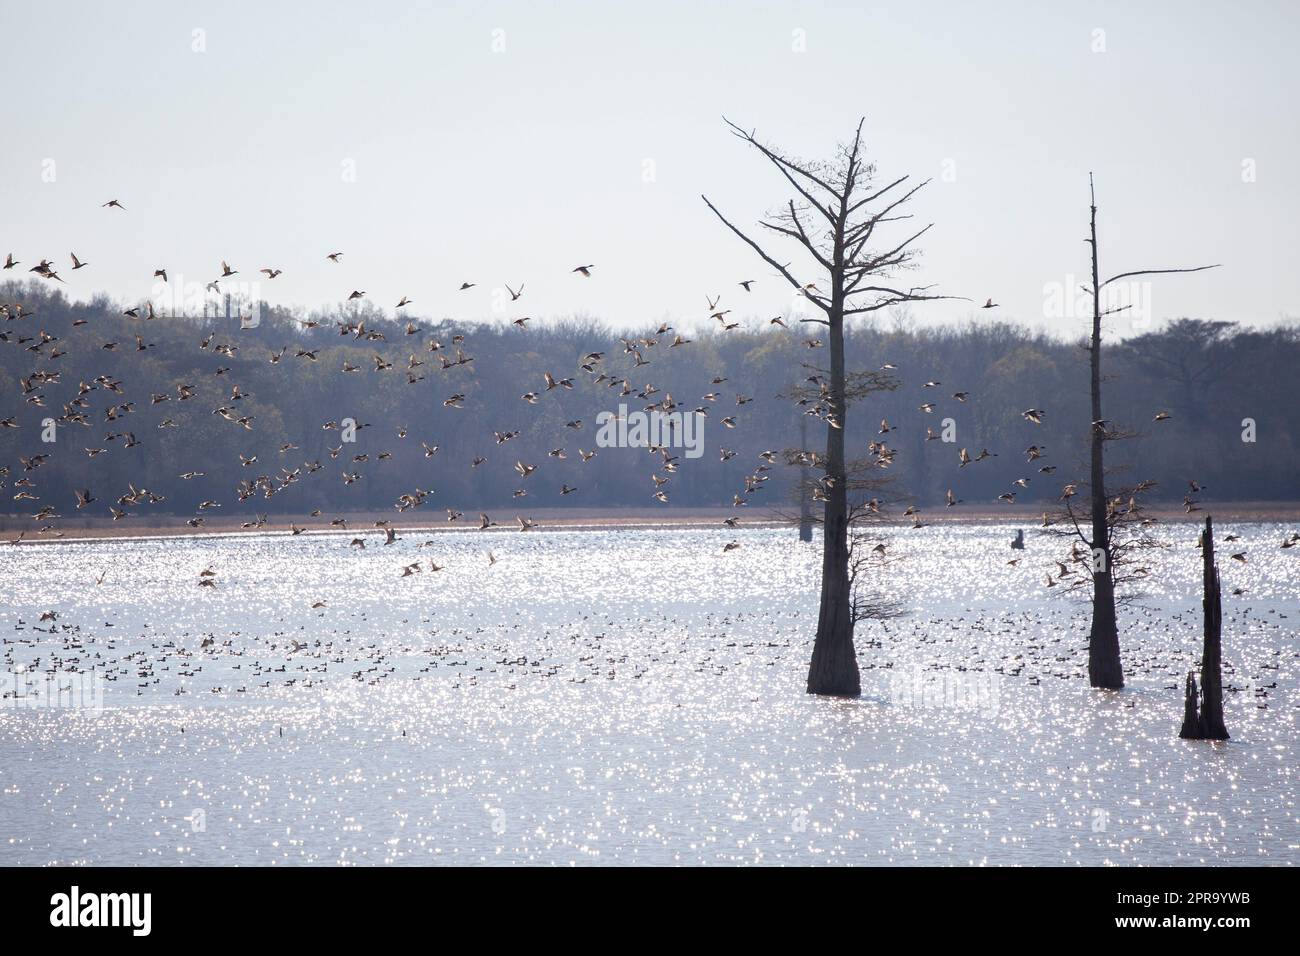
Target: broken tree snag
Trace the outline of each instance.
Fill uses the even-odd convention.
[[[1198,689],[1194,673],[1189,671],[1186,678],[1185,691],[1185,703],[1184,716],[1179,736],[1184,739],[1200,739],[1199,720]]]
[[[1222,625],[1220,580],[1214,551],[1212,519],[1207,516],[1204,535],[1206,544],[1203,553],[1203,579],[1204,641],[1201,676],[1200,739],[1225,740],[1229,738],[1223,719],[1221,664],[1221,631]]]
[[[1189,673],[1188,694],[1192,696],[1185,708],[1184,724],[1179,736],[1188,739],[1229,740],[1223,717],[1221,662],[1221,587],[1214,550],[1212,519],[1207,516],[1202,538],[1204,643],[1202,653],[1199,713],[1195,701],[1195,678]]]

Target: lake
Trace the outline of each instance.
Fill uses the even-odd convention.
[[[1043,587],[1061,543],[1028,530],[1026,551],[1010,552],[1011,524],[894,529],[879,590],[907,605],[907,616],[859,626],[860,700],[812,699],[803,690],[815,622],[820,549],[782,528],[404,532],[391,547],[370,530],[364,550],[348,546],[355,532],[102,540],[0,548],[6,590],[0,621],[8,693],[0,709],[0,864],[874,864],[973,865],[1296,864],[1300,859],[1296,723],[1300,644],[1300,550],[1278,547],[1289,528],[1273,524],[1224,525],[1242,539],[1222,548],[1227,744],[1179,741],[1183,678],[1200,654],[1200,563],[1195,524],[1168,525],[1142,602],[1121,611],[1126,690],[1090,691],[1086,678],[1087,608]],[[85,694],[68,707],[38,695],[47,674],[73,675]],[[1228,551],[1246,550],[1247,564],[1227,560]]]

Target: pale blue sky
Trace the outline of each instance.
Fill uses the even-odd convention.
[[[621,326],[653,320],[700,321],[708,293],[742,314],[775,315],[790,303],[789,291],[707,212],[701,191],[743,224],[787,198],[782,180],[724,130],[723,113],[797,154],[825,156],[865,113],[868,148],[884,176],[935,177],[914,211],[937,224],[925,241],[924,278],[952,294],[1001,302],[1001,316],[1059,330],[1082,330],[1082,320],[1045,315],[1044,285],[1086,273],[1087,170],[1097,175],[1104,271],[1224,262],[1214,273],[1155,279],[1149,300],[1153,319],[1184,315],[1269,323],[1300,314],[1300,129],[1294,106],[1300,99],[1300,5],[1292,3],[325,3],[3,3],[0,32],[6,39],[6,142],[0,153],[0,247],[29,265],[46,256],[60,264],[71,295],[147,296],[157,266],[196,281],[213,278],[223,257],[250,280],[263,265],[285,270],[260,290],[269,301],[316,307],[360,289],[385,308],[408,295],[417,314],[475,319],[586,313]],[[918,306],[917,317],[949,321],[970,315],[969,304]],[[495,314],[491,289],[526,281],[525,298]],[[73,276],[66,261],[70,250],[91,264]],[[589,282],[568,271],[589,261],[597,267]],[[1254,160],[1257,180],[1243,183],[1242,161]],[[127,205],[126,213],[99,208],[112,197]],[[796,29],[805,31],[806,53],[793,50]],[[204,31],[205,52],[193,52],[195,29]],[[750,296],[735,283],[759,278]],[[342,266],[323,260],[342,249]]]

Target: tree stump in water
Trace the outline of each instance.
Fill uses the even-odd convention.
[[[1184,739],[1200,739],[1199,722],[1199,698],[1197,684],[1194,672],[1189,671],[1186,677],[1184,717],[1179,736]]]
[[[1223,717],[1221,668],[1221,588],[1214,550],[1212,519],[1207,517],[1202,539],[1203,575],[1203,608],[1204,632],[1199,696],[1194,673],[1188,673],[1185,694],[1185,712],[1180,737],[1186,739],[1229,740]]]

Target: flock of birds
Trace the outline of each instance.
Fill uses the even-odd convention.
[[[532,625],[517,612],[495,627],[485,623],[447,626],[437,615],[403,620],[396,638],[375,639],[375,630],[392,631],[364,609],[355,609],[309,629],[291,612],[276,612],[266,633],[180,629],[168,634],[146,628],[138,640],[96,631],[60,621],[58,611],[46,611],[38,621],[17,620],[13,635],[0,642],[0,662],[9,672],[98,673],[108,682],[133,683],[134,696],[206,694],[228,699],[251,693],[340,686],[340,679],[375,688],[395,679],[418,682],[435,673],[449,673],[449,690],[468,689],[490,680],[515,691],[525,679],[562,679],[572,684],[621,679],[639,680],[663,669],[721,676],[756,662],[765,667],[802,667],[791,651],[799,640],[799,611],[702,612],[698,620],[686,621],[668,613],[620,621],[610,611],[579,615],[575,622]],[[1023,679],[1030,687],[1054,680],[1086,680],[1088,644],[1077,640],[1065,609],[1049,609],[1009,615],[1000,612],[882,622],[867,647],[890,647],[889,656],[865,656],[859,665],[866,671],[896,672],[913,663],[923,672],[947,672]],[[1224,692],[1242,695],[1259,710],[1269,710],[1285,662],[1300,657],[1298,652],[1283,653],[1287,614],[1272,608],[1262,617],[1245,607],[1227,609],[1227,623],[1234,633],[1258,635],[1270,649],[1235,655],[1223,660]],[[1162,689],[1178,691],[1185,668],[1184,634],[1197,628],[1200,613],[1138,608],[1130,629],[1141,638],[1124,663],[1130,677],[1170,681]]]
[[[651,335],[623,339],[622,367],[603,351],[590,351],[581,357],[576,372],[546,371],[537,386],[519,396],[523,406],[538,406],[551,392],[573,390],[581,373],[590,383],[645,402],[645,412],[691,412],[706,416],[723,399],[721,388],[728,379],[718,374],[710,378],[700,404],[688,409],[652,382],[636,388],[629,377],[652,365],[659,354],[690,346],[691,339],[665,322]],[[330,663],[354,662],[353,680],[375,684],[397,671],[389,651],[375,643],[356,645],[349,629],[329,637],[303,641],[280,634],[262,650],[285,658],[277,666],[263,662],[260,652],[250,664],[238,691],[254,686],[313,684]],[[101,442],[83,449],[90,460],[149,444],[133,432],[129,421],[146,395],[149,406],[196,400],[199,389],[194,383],[179,383],[174,390],[127,393],[128,383],[105,373],[88,382],[79,382],[55,419],[60,426],[77,425],[92,429],[95,415],[90,399],[95,393],[108,397],[100,422],[108,429]],[[141,694],[174,666],[181,677],[194,678],[202,669],[202,661],[173,640],[155,642],[150,651],[139,647],[122,656],[103,659],[103,649],[93,652],[94,661],[84,657],[87,639],[78,626],[59,624],[54,610],[30,629],[63,636],[63,650],[44,663],[39,657],[34,664],[107,666],[110,681],[131,673],[138,679]],[[19,303],[0,304],[0,343],[23,349],[41,364],[19,381],[25,403],[45,408],[55,388],[64,384],[55,362],[76,347],[113,352],[131,347],[119,342],[97,341],[92,328],[66,342],[44,330],[30,331],[38,317]],[[1080,676],[1086,664],[1079,648],[1063,645],[1060,635],[1039,646],[1031,645],[992,663],[981,658],[952,666],[1019,676],[1033,660],[1032,683],[1044,676]],[[11,483],[13,501],[31,504],[38,535],[60,536],[58,505],[42,500],[36,478],[54,451],[19,456],[18,468],[0,464],[0,485]],[[444,373],[474,367],[464,334],[453,335],[446,344],[425,335],[415,321],[407,321],[403,333],[421,344],[412,349],[404,371],[408,385],[423,381],[428,363]],[[229,382],[229,398],[210,411],[234,427],[252,431],[258,426],[253,415],[240,411],[249,394],[230,378],[239,346],[234,337],[205,331],[198,348],[215,359],[214,376]],[[79,513],[102,501],[114,522],[130,515],[132,509],[163,503],[165,497],[133,484],[110,493],[88,487],[77,490],[74,506]],[[267,500],[325,468],[318,459],[274,473],[261,473],[240,481],[233,494],[240,503],[259,496]],[[793,399],[806,414],[832,428],[838,428],[828,374],[809,364],[810,373]],[[781,460],[778,451],[764,451],[733,497],[733,507],[744,507],[762,489]],[[656,459],[650,497],[667,505],[671,483],[682,463],[667,445],[649,449]],[[363,466],[392,458],[387,452],[345,454],[343,442],[329,449],[330,459],[342,459],[341,480],[351,486],[361,478]],[[826,500],[835,479],[825,473],[825,455],[800,449],[786,456],[785,464],[823,470],[822,476],[810,483],[813,500]],[[897,428],[884,419],[867,449],[868,465],[887,469],[897,453],[888,441]],[[367,327],[365,320],[341,318],[336,325],[338,333],[360,342],[384,342],[385,331]],[[514,668],[555,677],[559,666],[508,658],[477,664],[476,671]],[[1056,562],[1056,575],[1045,575],[1048,589],[1083,574],[1071,565],[1091,560],[1076,544],[1066,561]],[[613,679],[625,658],[601,659],[598,638],[579,661],[594,662],[592,673]],[[300,362],[318,362],[318,350],[302,346],[271,351],[265,358],[272,365],[283,366],[290,355]],[[1050,477],[1058,468],[1047,460],[1045,446],[1031,442],[1024,450],[1025,464],[1036,466],[1038,476]],[[740,326],[718,296],[706,296],[709,317],[726,333]],[[514,497],[525,498],[528,484],[543,470],[540,464],[516,460],[513,467],[520,481]],[[432,493],[418,486],[401,495],[394,505],[400,514],[424,505]],[[923,382],[920,411],[934,415],[939,409],[938,391],[944,383],[935,380]],[[445,569],[433,559],[403,562],[396,573],[404,578]],[[956,472],[999,456],[985,447],[974,455],[964,446],[957,453]],[[424,670],[442,665],[468,669],[469,659],[460,660],[461,652],[443,648]],[[49,282],[64,282],[52,260],[43,257],[27,271]],[[202,529],[207,515],[223,505],[220,500],[204,500],[187,522],[191,528]],[[151,302],[125,310],[126,317],[144,323],[163,317]],[[720,419],[724,429],[740,426],[740,410],[754,398],[737,393],[733,410]],[[398,529],[391,520],[378,520],[371,534],[382,535],[382,547],[398,542]],[[1018,477],[997,499],[1010,505],[1036,475]],[[236,672],[245,666],[238,642],[229,636],[220,641]],[[225,259],[207,288],[219,294],[222,282],[240,273]],[[218,588],[218,571],[208,566],[199,573],[197,585],[208,590]],[[449,387],[442,404],[449,409],[464,408],[468,396]],[[1029,426],[1041,425],[1049,412],[1033,406],[1021,412]],[[1194,495],[1203,489],[1193,479],[1183,503],[1188,514],[1199,509]],[[491,435],[498,449],[520,435],[524,426]],[[489,514],[482,511],[471,525],[482,532],[499,526]],[[539,526],[534,519],[518,513],[512,524],[523,533]],[[571,269],[573,276],[591,280],[597,265],[587,262]],[[375,539],[359,534],[346,543],[349,549],[363,550]],[[15,663],[14,652],[22,641],[5,640],[3,653],[6,663]],[[376,352],[372,372],[392,371],[393,363]],[[914,529],[926,526],[914,505],[904,512]],[[1063,487],[1059,500],[1067,506],[1079,490],[1072,482]],[[265,514],[241,523],[244,529],[262,529],[268,524]],[[532,317],[524,315],[510,321],[520,334],[526,334]],[[1135,662],[1138,671],[1169,666],[1153,658]],[[526,285],[505,285],[512,303],[520,301]],[[151,348],[142,327],[133,347],[141,354]],[[70,253],[71,273],[87,268],[91,263]],[[268,266],[257,271],[271,281],[284,274],[281,268]],[[199,652],[217,650],[217,636],[206,634]],[[767,323],[795,335],[784,316],[775,316]],[[884,503],[874,497],[864,505],[866,512],[879,515]],[[972,398],[970,390],[951,391],[951,400],[964,404]],[[464,513],[447,506],[446,522],[463,523]],[[202,471],[181,468],[177,477],[188,481],[203,476]],[[0,419],[0,429],[19,429],[16,414]],[[948,509],[965,503],[949,488],[945,499]],[[440,446],[423,441],[424,458],[434,459]],[[342,267],[345,253],[333,250],[323,258]],[[344,360],[338,374],[356,374],[363,369]],[[955,638],[921,634],[920,642],[953,642]],[[821,340],[807,337],[801,344],[811,351],[824,347]],[[1266,707],[1267,686],[1255,680],[1261,706]],[[11,252],[4,261],[4,271],[22,266]],[[240,456],[241,468],[255,468],[256,455]],[[290,522],[289,535],[308,534],[309,528]],[[325,431],[341,431],[342,423],[332,420],[321,423]],[[155,279],[168,282],[168,270],[162,266],[152,271]],[[1110,508],[1137,509],[1135,502],[1115,500]],[[571,420],[563,427],[576,433],[584,427],[582,420]],[[346,517],[330,519],[331,528],[348,529]],[[348,302],[367,298],[366,290],[352,289]],[[1283,549],[1300,544],[1300,533],[1285,538]],[[476,454],[467,466],[478,469],[488,458]],[[723,667],[716,658],[695,662],[701,667]],[[722,546],[724,555],[742,546],[733,539]],[[597,454],[580,448],[577,453],[584,464]],[[748,278],[737,283],[748,294],[756,281]],[[739,528],[740,518],[733,516],[722,521],[729,528]],[[1170,421],[1169,413],[1161,410],[1152,419],[1157,423]],[[1111,425],[1105,419],[1091,424],[1105,434]],[[1245,550],[1230,553],[1230,560],[1245,563]],[[123,203],[111,199],[103,207],[124,211]],[[567,458],[564,447],[550,451],[552,459]],[[719,452],[725,462],[738,454],[724,447]],[[898,369],[886,362],[878,371],[887,376]],[[933,428],[927,428],[926,442],[942,438]],[[395,303],[398,310],[412,304],[405,294]],[[409,437],[404,425],[394,430],[399,441]],[[564,483],[560,493],[566,497],[579,490]],[[286,455],[298,446],[286,441],[279,450]],[[478,284],[465,280],[457,288],[467,292]],[[208,689],[219,694],[232,689],[223,684]],[[495,553],[487,551],[488,565],[497,563]],[[308,318],[302,324],[311,329],[320,323]],[[873,552],[883,557],[886,546],[879,544]],[[176,427],[167,417],[157,427]],[[998,308],[990,297],[982,309]],[[240,317],[240,329],[249,327],[248,318]],[[26,538],[25,530],[11,543],[18,544]],[[325,608],[325,601],[315,601],[313,610]],[[817,293],[816,286],[809,283],[804,292]],[[633,676],[640,677],[645,667],[636,667]],[[30,625],[19,620],[19,631]]]
[[[689,408],[651,382],[636,388],[628,377],[653,364],[649,356],[691,345],[687,336],[665,322],[651,335],[621,339],[626,367],[620,368],[601,350],[586,353],[577,368],[591,383],[643,401],[645,412],[707,414],[723,397],[719,389],[728,379],[714,374],[699,404]],[[20,303],[0,304],[0,343],[23,349],[47,367],[32,369],[19,383],[25,403],[44,408],[63,376],[53,363],[76,347],[114,352],[131,347],[118,341],[97,341],[89,328],[74,341],[64,341],[44,330],[29,332],[37,317]],[[127,396],[127,383],[106,373],[76,385],[75,394],[63,401],[56,425],[93,427],[92,394],[108,396],[101,423],[108,429],[99,443],[83,447],[90,460],[147,444],[131,429],[131,417],[144,402],[144,391]],[[39,469],[50,462],[53,451],[21,455],[17,464],[0,464],[0,487],[11,481],[14,501],[32,507],[38,535],[60,536],[58,505],[41,499],[37,481]],[[425,335],[415,321],[406,321],[404,332],[416,342],[403,371],[410,385],[425,380],[425,366],[435,361],[442,373],[474,366],[464,334],[454,334],[446,344]],[[233,493],[240,504],[258,496],[267,500],[325,468],[320,459],[242,479]],[[113,521],[129,517],[133,509],[163,503],[164,496],[133,484],[109,493],[87,487],[76,491],[75,510],[81,513],[102,499]],[[838,428],[829,374],[809,362],[809,374],[793,399],[803,411],[832,428]],[[668,505],[670,484],[682,463],[670,445],[649,448],[656,459],[649,498]],[[216,359],[212,375],[229,382],[239,345],[231,337],[205,331],[198,348]],[[351,486],[363,478],[363,466],[392,459],[387,451],[346,453],[343,441],[327,450],[331,459],[342,459],[341,480]],[[743,507],[761,490],[778,462],[778,451],[764,451],[733,497],[733,507]],[[786,456],[786,463],[824,472],[809,488],[813,501],[826,500],[836,478],[826,472],[824,454],[800,449]],[[241,411],[249,392],[232,380],[228,397],[210,413],[251,433],[256,427],[255,416]],[[553,392],[574,390],[576,374],[546,371],[537,387],[519,396],[524,405],[535,406]],[[887,443],[895,428],[882,419],[878,435],[867,447],[867,467],[888,468],[897,452]],[[387,334],[359,319],[340,318],[336,331],[357,341],[384,342]],[[193,401],[198,393],[197,384],[181,382],[173,390],[148,391],[148,406]],[[717,295],[706,296],[709,317],[726,333],[740,327]],[[1032,442],[1024,451],[1026,464],[1038,463],[1037,474],[1050,477],[1058,467],[1045,460],[1046,447]],[[417,486],[399,496],[394,505],[399,513],[423,506],[433,492]],[[520,485],[512,495],[521,500],[543,465],[515,460]],[[192,529],[203,529],[207,516],[225,502],[203,499],[187,522]],[[53,260],[43,257],[26,271],[50,282],[63,282]],[[998,456],[985,447],[973,456],[964,446],[958,450],[957,471]],[[143,324],[162,317],[151,301],[125,310],[124,315]],[[737,393],[734,410],[719,419],[726,430],[740,427],[740,410],[754,397]],[[224,259],[207,289],[220,294],[222,282],[241,273]],[[1011,505],[1033,476],[1016,478],[997,500]],[[402,564],[401,576],[442,569],[433,561]],[[441,404],[448,409],[465,408],[466,392],[450,390]],[[374,522],[386,545],[395,542],[395,526],[387,519]],[[522,433],[522,427],[493,433],[492,442],[500,448]],[[304,344],[292,351],[301,362],[319,362],[319,351]],[[1048,412],[1032,406],[1021,413],[1027,423],[1041,426]],[[282,366],[291,350],[287,345],[266,355],[270,365]],[[372,372],[393,371],[394,362],[375,352]],[[1188,513],[1198,510],[1193,494],[1201,489],[1194,479],[1183,502]],[[1045,576],[1049,588],[1075,573],[1060,561],[1056,578]],[[589,280],[597,266],[589,262],[575,266],[570,274]],[[532,518],[517,513],[513,524],[522,532],[538,527]],[[1108,503],[1117,512],[1138,511],[1133,498]],[[245,529],[264,529],[268,517],[261,513],[240,525]],[[917,529],[925,526],[918,509],[912,505],[903,513]],[[137,354],[154,348],[141,331],[134,336]],[[257,271],[271,282],[284,273],[280,267],[266,266]],[[498,527],[489,513],[478,513],[478,530]],[[1078,485],[1065,484],[1059,499],[1068,507]],[[1075,545],[1067,561],[1080,565],[1090,558]],[[526,285],[505,285],[513,303],[521,299]],[[881,514],[882,502],[876,497],[865,503],[866,514]],[[257,454],[239,455],[242,469],[258,466]],[[19,429],[16,414],[0,419],[0,429]],[[339,374],[357,374],[363,368],[344,359]],[[177,475],[187,481],[204,476],[198,469],[181,469]],[[950,487],[945,498],[948,509],[964,503]],[[440,446],[421,441],[425,458],[434,459]],[[454,507],[446,507],[446,521],[456,523],[465,516]],[[510,323],[523,334],[532,318],[523,315]],[[70,252],[72,273],[91,264]],[[323,258],[341,267],[345,252],[332,251]],[[824,347],[822,340],[807,337],[801,343],[811,351]],[[9,252],[2,269],[11,270],[24,265]],[[926,399],[918,408],[934,415],[939,401]],[[793,333],[783,316],[775,316],[767,322]],[[325,431],[341,431],[345,425],[333,420],[321,423]],[[597,451],[578,448],[579,460],[589,463]],[[967,403],[970,391],[952,391],[952,401]],[[168,282],[166,266],[153,269],[153,279]],[[299,536],[310,529],[291,521],[288,533]],[[286,439],[278,450],[285,456],[299,447]],[[102,208],[125,211],[124,203],[112,198]],[[366,290],[352,289],[348,302],[367,298]],[[564,446],[547,453],[553,459],[568,458]],[[476,453],[468,467],[479,468],[488,458]],[[923,383],[922,393],[943,387],[938,380]],[[344,530],[348,519],[335,516],[329,525]],[[580,490],[565,483],[559,493],[566,498]],[[585,423],[572,419],[564,427],[576,433]],[[745,279],[737,283],[747,294],[757,280]],[[1109,421],[1092,422],[1093,428],[1108,434]],[[885,362],[878,372],[889,376],[897,366]],[[172,418],[163,418],[157,428],[178,427]],[[736,457],[737,452],[721,447],[722,461]],[[927,428],[927,442],[943,437],[933,428]],[[413,301],[403,294],[395,306],[403,309]],[[806,284],[804,294],[820,294],[814,282]],[[319,328],[318,320],[302,319],[304,328]],[[1170,421],[1169,412],[1159,411],[1153,421]],[[407,439],[407,427],[395,428],[397,439]],[[352,538],[350,547],[365,547],[365,538]],[[474,289],[478,283],[462,281],[459,291]],[[213,576],[205,576],[199,585],[215,587]],[[733,540],[723,547],[724,554],[741,546]],[[239,328],[249,328],[250,317],[240,316]],[[735,529],[739,518],[729,517],[723,523]],[[1282,543],[1289,548],[1300,540],[1299,534]],[[999,307],[990,297],[981,308]],[[24,541],[25,530],[12,543]]]

